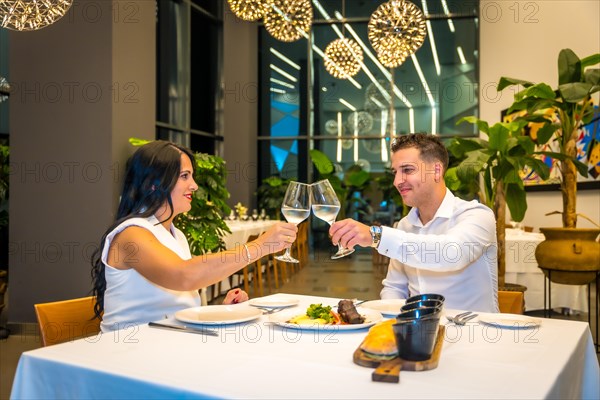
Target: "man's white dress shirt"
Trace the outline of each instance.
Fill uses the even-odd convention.
[[[445,308],[489,312],[498,312],[497,288],[497,245],[494,213],[489,208],[475,201],[468,202],[456,197],[448,190],[433,219],[424,226],[420,220],[417,208],[412,208],[408,215],[397,223],[396,228],[383,227],[381,241],[377,249],[379,253],[391,258],[391,262],[381,292],[381,299],[403,299],[417,294],[436,293],[444,295],[446,299]]]

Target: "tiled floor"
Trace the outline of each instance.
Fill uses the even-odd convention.
[[[385,266],[373,266],[370,249],[362,249],[347,257],[337,260],[330,260],[328,252],[318,252],[310,257],[305,266],[289,276],[287,281],[276,290],[278,292],[306,294],[339,298],[378,299],[381,286],[381,281],[385,275]],[[13,378],[20,354],[24,351],[36,348],[40,346],[39,336],[33,331],[28,334],[11,335],[7,340],[0,340],[0,400],[8,399]],[[572,314],[562,315],[556,312],[553,317],[587,321],[587,314]],[[538,316],[543,316],[541,312],[535,311],[530,314]],[[256,298],[257,294],[250,291],[250,296]],[[264,295],[270,294],[269,290],[265,288]],[[215,302],[220,303],[222,299],[218,298]],[[333,247],[327,250],[333,251]]]

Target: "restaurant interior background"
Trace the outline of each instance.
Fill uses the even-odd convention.
[[[390,111],[386,105],[391,73],[365,54],[365,68],[355,76],[355,81],[335,79],[325,71],[320,53],[337,36],[335,26],[347,37],[359,37],[372,52],[365,33],[369,16],[382,1],[352,0],[321,0],[322,10],[315,6],[310,46],[305,38],[288,44],[271,38],[259,23],[241,21],[233,15],[223,0],[145,0],[131,1],[77,0],[63,20],[39,31],[17,32],[0,29],[0,74],[11,83],[10,100],[0,103],[0,134],[11,143],[8,322],[17,324],[35,322],[34,303],[85,296],[90,289],[89,254],[114,216],[125,161],[132,151],[129,137],[170,139],[189,145],[193,150],[219,155],[227,161],[230,205],[240,202],[256,208],[255,192],[262,179],[275,174],[310,182],[315,176],[308,149],[322,149],[343,171],[357,162],[375,175],[383,173],[386,166]],[[513,76],[537,81],[556,82],[556,57],[561,48],[571,48],[582,57],[600,50],[599,4],[596,0],[534,1],[447,1],[448,11],[439,0],[413,1],[430,14],[430,29],[424,44],[410,60],[394,70],[393,99],[397,134],[421,131],[447,136],[477,136],[471,125],[454,125],[462,116],[473,115],[494,123],[514,99],[509,91],[497,93],[495,89],[499,76]],[[543,214],[561,208],[561,194],[558,190],[527,192],[528,210],[523,224],[536,227],[560,225],[560,216],[547,217]],[[578,191],[578,212],[600,221],[599,189]],[[335,12],[345,13],[349,26],[335,21]],[[579,227],[591,227],[590,223],[580,218]],[[381,199],[372,191],[375,208]]]

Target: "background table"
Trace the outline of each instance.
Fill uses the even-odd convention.
[[[352,363],[352,355],[367,334],[367,330],[330,332],[290,330],[270,324],[265,314],[257,320],[219,328],[219,337],[212,337],[150,328],[145,325],[22,353],[12,388],[11,398],[202,398],[206,397],[241,398],[363,399],[368,398],[520,398],[597,398],[600,388],[598,363],[587,323],[545,318],[538,330],[515,330],[487,327],[475,322],[463,327],[448,324],[438,367],[434,370],[421,372],[401,371],[399,383],[380,383],[371,381],[372,370]],[[300,298],[298,313],[303,313],[310,303],[337,304],[338,299],[293,295],[285,295]],[[249,307],[246,303],[235,307]]]
[[[511,229],[506,229],[506,268],[505,281],[526,286],[525,299],[526,311],[544,309],[544,283],[545,277],[535,258],[535,250],[538,244],[544,240],[544,235],[540,233],[532,233]],[[588,296],[587,285],[567,285],[552,283],[552,296],[551,303],[553,308],[563,307],[588,313]]]
[[[274,224],[278,222],[274,220],[242,221],[237,220],[233,221],[225,221],[231,232],[231,233],[224,236],[223,239],[227,249],[233,249],[246,243],[248,239],[251,235],[257,235],[261,234],[270,228]]]
[[[247,242],[249,237],[253,235],[259,235],[267,230],[278,221],[274,220],[243,221],[237,220],[232,221],[226,220],[227,225],[231,231],[231,233],[226,234],[223,238],[224,243],[227,250],[238,248]],[[201,289],[201,300],[203,305],[208,304],[208,297],[216,297],[207,292],[210,290],[214,290],[214,286]],[[220,285],[221,292],[219,295],[227,292],[230,288],[229,279],[224,279]],[[232,282],[235,285],[239,282]]]

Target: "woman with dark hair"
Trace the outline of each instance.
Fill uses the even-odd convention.
[[[190,210],[193,193],[198,187],[193,178],[194,156],[189,150],[170,142],[154,141],[139,148],[132,157],[127,169],[115,223],[111,225],[101,239],[100,247],[92,258],[93,293],[96,298],[95,313],[98,318],[102,318],[101,328],[104,332],[170,317],[179,310],[200,305],[199,289],[216,283],[264,255],[280,251],[290,246],[296,238],[297,229],[294,224],[281,222],[274,225],[256,240],[236,249],[192,258],[185,235],[172,224],[176,216]],[[223,302],[229,304],[245,301],[249,298],[243,290],[231,290]]]

